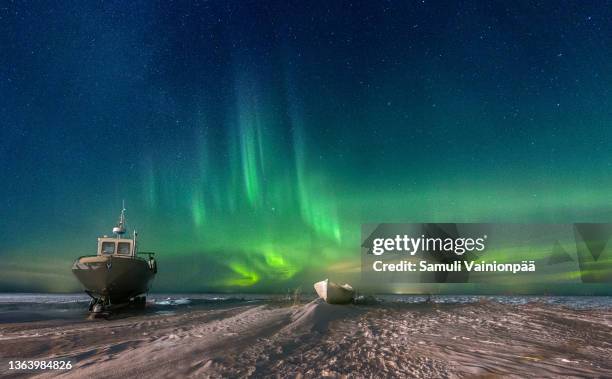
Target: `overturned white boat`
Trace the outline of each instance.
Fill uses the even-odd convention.
[[[325,280],[315,283],[314,287],[318,295],[329,304],[345,304],[350,303],[353,299],[355,291],[352,287],[348,284],[339,285],[333,282],[329,281],[329,279],[325,279]]]

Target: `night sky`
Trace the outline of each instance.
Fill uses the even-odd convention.
[[[75,257],[95,253],[96,237],[110,233],[125,198],[129,227],[138,229],[142,250],[156,251],[161,269],[152,288],[157,291],[282,291],[299,286],[308,290],[315,279],[358,280],[360,265],[360,224],[382,222],[612,222],[612,9],[609,2],[373,2],[310,1],[108,2],[4,2],[0,3],[0,291],[77,291],[80,286],[69,270]]]

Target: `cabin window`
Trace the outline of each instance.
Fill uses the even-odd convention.
[[[130,243],[126,242],[119,242],[118,245],[118,254],[129,255],[130,253]]]
[[[114,254],[115,248],[115,243],[113,242],[103,242],[102,244],[102,248],[101,250],[103,255],[110,255]]]

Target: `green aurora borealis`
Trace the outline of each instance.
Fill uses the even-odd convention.
[[[125,198],[129,226],[138,228],[142,250],[157,252],[160,270],[153,291],[284,291],[327,277],[359,283],[361,223],[387,222],[527,222],[560,223],[612,221],[612,111],[611,10],[607,3],[500,3],[462,2],[455,5],[395,2],[229,2],[176,3],[120,2],[10,3],[0,8],[0,173],[3,180],[0,197],[0,291],[75,291],[80,289],[69,268],[76,257],[94,252],[96,237],[110,232]],[[572,269],[559,277],[560,283],[572,283]]]

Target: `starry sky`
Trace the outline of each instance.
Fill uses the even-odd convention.
[[[612,10],[608,2],[550,1],[487,2],[325,1],[215,1],[139,1],[3,2],[0,6],[0,216],[0,291],[76,291],[80,288],[69,269],[76,256],[95,253],[96,237],[110,233],[125,199],[129,226],[139,230],[141,249],[157,252],[160,268],[153,291],[286,291],[326,277],[359,283],[361,223],[392,222],[524,222],[559,223],[612,221],[612,59]]]

